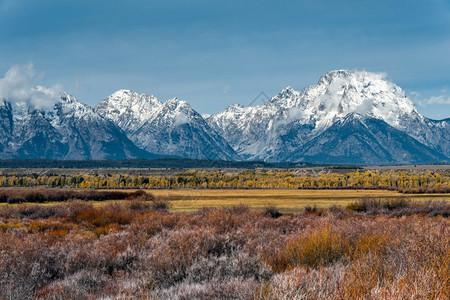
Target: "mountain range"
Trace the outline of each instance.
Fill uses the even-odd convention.
[[[79,102],[71,96],[64,93],[52,107],[38,109],[24,103],[4,100],[0,107],[0,158],[104,159],[155,158],[166,156],[200,159],[230,160],[261,160],[269,162],[302,162],[336,164],[408,164],[445,163],[450,161],[450,119],[432,120],[421,115],[402,89],[386,79],[384,75],[362,71],[337,70],[329,72],[320,78],[317,84],[300,91],[287,87],[264,104],[253,106],[232,105],[214,115],[204,116],[196,112],[187,102],[174,98],[161,103],[156,97],[121,89],[92,107]]]

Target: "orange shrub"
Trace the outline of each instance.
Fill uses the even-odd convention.
[[[301,265],[315,268],[332,263],[342,258],[350,253],[351,245],[347,237],[342,233],[335,231],[331,225],[326,225],[316,229],[310,233],[304,235],[288,244],[283,252],[289,262],[289,266],[294,266]]]
[[[74,216],[72,220],[76,223],[85,223],[91,225],[95,227],[100,227],[115,223],[121,225],[125,225],[131,223],[133,216],[131,212],[127,211],[123,206],[117,205],[111,204],[113,205],[107,205],[103,207],[99,208],[90,208],[82,211],[78,214]]]
[[[71,229],[71,225],[67,223],[63,223],[58,220],[33,220],[35,221],[31,221],[28,228],[30,232],[37,232],[54,231],[63,230],[67,231]]]

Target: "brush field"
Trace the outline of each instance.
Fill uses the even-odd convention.
[[[446,202],[413,202],[405,198],[363,198],[344,207],[333,206],[326,209],[307,205],[302,212],[284,214],[275,207],[268,206],[261,210],[254,210],[244,204],[225,208],[204,208],[191,213],[169,212],[169,202],[139,191],[125,201],[94,206],[88,201],[75,200],[58,204],[17,204],[0,207],[0,299],[302,299],[448,299],[450,288],[450,205]]]
[[[445,170],[438,171],[420,170],[416,172],[367,172],[312,174],[289,172],[266,172],[190,171],[160,175],[120,175],[107,173],[103,175],[5,174],[0,178],[0,299],[262,299],[450,299],[450,222],[449,173]],[[229,187],[216,189],[217,184]]]

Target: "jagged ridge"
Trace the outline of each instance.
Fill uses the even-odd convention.
[[[187,103],[176,98],[161,103],[156,97],[127,90],[119,90],[99,103],[94,109],[65,94],[54,106],[44,109],[35,109],[23,103],[9,103],[6,98],[0,108],[0,158],[108,159],[113,158],[152,158],[157,156],[152,153],[198,159],[238,160],[242,159],[263,160],[273,162],[296,162],[303,161],[321,163],[394,164],[448,162],[450,154],[450,119],[438,121],[423,117],[401,88],[386,79],[384,74],[340,70],[330,72],[321,77],[317,84],[300,91],[287,87],[263,105],[246,107],[239,105],[232,105],[217,114],[202,116]]]
[[[162,103],[152,96],[140,95],[128,90],[122,90],[115,93],[98,104],[94,109],[102,116],[116,123],[136,145],[150,152],[166,155],[174,155],[188,158],[207,159],[237,160],[239,157],[223,138],[214,130],[210,127],[199,113],[192,109],[188,103],[175,98]]]
[[[101,117],[90,107],[77,101],[74,97],[64,94],[54,106],[46,109],[35,109],[23,103],[10,103],[5,101],[0,108],[0,113],[2,120],[0,133],[2,144],[1,158],[41,158],[64,159],[121,159],[142,157],[151,158],[160,157],[137,148],[114,123]]]
[[[421,143],[443,154],[448,160],[449,152],[450,128],[448,120],[436,121],[425,118],[417,110],[411,100],[407,98],[403,90],[394,84],[386,80],[385,75],[366,72],[354,72],[343,70],[329,72],[321,77],[317,84],[298,92],[289,87],[284,89],[264,105],[247,107],[233,105],[207,119],[208,123],[220,133],[241,156],[251,159],[261,159],[269,161],[285,161],[292,153],[300,151],[307,144],[337,122],[342,120],[350,114],[358,114],[366,118],[380,119],[390,126],[407,134]],[[396,163],[407,163],[403,160],[395,160]],[[410,163],[416,161],[411,157]]]

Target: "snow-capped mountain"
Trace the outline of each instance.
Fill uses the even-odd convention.
[[[12,103],[5,101],[0,106],[1,123],[0,128],[1,158],[41,158],[64,159],[119,159],[143,157],[153,158],[157,157],[138,148],[129,140],[119,127],[112,122],[95,113],[92,108],[79,102],[72,96],[63,94],[59,100],[51,107],[43,109],[35,109],[24,103]]]
[[[139,158],[154,158],[162,156],[175,156],[199,159],[239,160],[246,159],[276,162],[296,162],[366,164],[441,163],[450,161],[450,119],[435,121],[422,116],[402,89],[381,74],[341,70],[330,72],[321,77],[317,84],[300,91],[287,87],[263,105],[246,107],[237,104],[213,115],[200,115],[187,102],[174,98],[162,103],[155,96],[141,95],[129,90],[120,90],[103,100],[94,108],[79,102],[72,96],[64,94],[52,106],[36,108],[29,102],[3,100],[0,104],[0,158],[104,159]],[[43,96],[50,93],[46,90],[41,90]]]
[[[404,92],[401,88],[387,80],[384,75],[366,72],[354,72],[343,70],[329,72],[321,77],[318,83],[301,91],[296,91],[289,87],[284,89],[264,105],[245,107],[238,105],[233,105],[207,119],[211,127],[218,131],[241,156],[251,159],[261,159],[271,161],[298,161],[302,156],[293,155],[304,151],[305,146],[337,122],[341,122],[350,114],[356,114],[363,117],[381,120],[395,129],[404,132],[426,146],[449,157],[450,153],[449,141],[450,137],[450,131],[449,120],[436,121],[425,118],[417,110],[411,100],[407,98]],[[389,161],[401,163],[411,162],[415,161],[411,156],[411,160],[395,159]],[[429,162],[440,161],[436,158],[430,157]]]
[[[223,138],[208,125],[201,115],[194,110],[188,103],[175,98],[162,103],[152,96],[143,95],[127,90],[120,90],[99,103],[95,108],[98,113],[118,125],[137,146],[150,152],[154,153],[200,159],[212,159],[233,160],[240,159],[234,151]]]
[[[353,113],[351,113],[339,120],[316,137],[304,145],[296,151],[290,154],[290,159],[296,161],[306,161],[314,163],[373,164],[404,164],[413,163],[424,164],[432,162],[446,161],[446,156],[424,145],[404,132],[397,129],[389,125],[381,119],[366,117]]]
[[[146,122],[147,122],[162,105],[162,103],[155,97],[153,95],[139,94],[130,90],[121,89],[114,93],[102,101],[94,108],[96,112],[112,121],[128,134],[132,135],[135,132]]]

